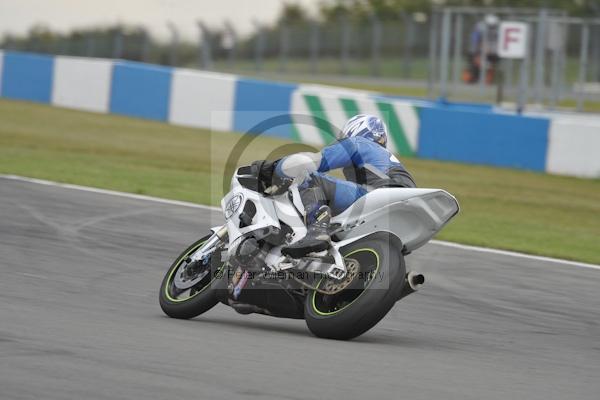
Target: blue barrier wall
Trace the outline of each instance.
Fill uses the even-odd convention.
[[[517,168],[541,171],[545,171],[549,123],[549,119],[504,115],[489,113],[481,113],[423,107],[420,111],[420,127],[418,155],[425,158]]]
[[[168,120],[168,115],[172,75],[172,69],[170,68],[130,62],[119,62],[114,64],[111,87],[110,106],[110,112],[120,114],[164,121]]]
[[[1,96],[15,99],[49,103],[51,98],[54,60],[51,56],[28,54],[24,53],[6,52],[3,58]]]
[[[240,132],[248,132],[259,123],[267,130],[260,129],[266,134],[290,139],[294,138],[292,128],[292,120],[289,114],[291,109],[291,96],[298,85],[277,83],[243,78],[240,78],[236,83],[234,106],[235,114],[234,112],[233,130]],[[263,124],[267,120],[273,122],[274,127],[270,128],[269,123]]]

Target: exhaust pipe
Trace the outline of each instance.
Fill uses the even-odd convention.
[[[406,281],[409,285],[413,291],[417,291],[424,284],[425,280],[425,278],[423,274],[417,273],[412,271],[408,273],[406,277]]]
[[[406,274],[404,287],[403,287],[398,299],[399,300],[419,290],[425,281],[425,275],[411,271]]]

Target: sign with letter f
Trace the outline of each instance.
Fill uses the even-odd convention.
[[[497,54],[502,58],[508,58],[519,59],[525,57],[527,50],[528,24],[520,22],[506,21],[500,23],[499,30],[499,36]]]

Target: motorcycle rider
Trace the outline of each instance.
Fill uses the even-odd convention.
[[[350,118],[340,133],[337,141],[316,153],[303,152],[287,156],[273,163],[263,162],[260,167],[261,180],[272,184],[265,193],[280,193],[288,187],[295,178],[299,178],[301,182],[298,187],[304,208],[307,233],[304,238],[282,249],[282,253],[291,257],[298,258],[310,253],[326,250],[329,246],[329,224],[332,216],[342,212],[369,191],[383,187],[415,187],[415,181],[399,160],[387,150],[387,128],[381,119],[371,115],[360,114]],[[324,173],[342,167],[346,180],[336,178]]]
[[[500,59],[497,53],[497,49],[499,22],[499,18],[493,14],[487,14],[484,19],[476,24],[471,32],[467,55],[468,65],[467,69],[463,72],[463,80],[468,83],[475,83],[479,81],[479,77],[481,73],[485,74],[485,80],[489,85],[493,82],[495,72]],[[487,58],[487,71],[481,71],[483,57]]]
[[[349,119],[340,133],[336,142],[315,153],[305,152],[289,155],[273,163],[263,162],[260,167],[260,175],[263,182],[271,183],[264,193],[283,193],[295,178],[301,180],[299,187],[300,196],[304,207],[307,233],[304,238],[283,248],[281,253],[297,259],[309,253],[326,250],[330,244],[329,226],[331,217],[340,213],[369,191],[383,187],[416,187],[414,180],[399,160],[386,149],[387,141],[387,130],[383,121],[376,116],[360,114]],[[324,173],[342,167],[346,180],[338,179]]]

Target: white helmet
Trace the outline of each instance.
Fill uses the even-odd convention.
[[[359,114],[351,118],[345,125],[341,132],[341,137],[352,137],[359,136],[364,137],[377,143],[384,147],[387,145],[387,129],[383,121],[379,118],[375,116],[363,114]]]
[[[484,19],[485,23],[489,26],[494,26],[498,25],[499,21],[499,19],[496,15],[492,14],[487,14]]]

